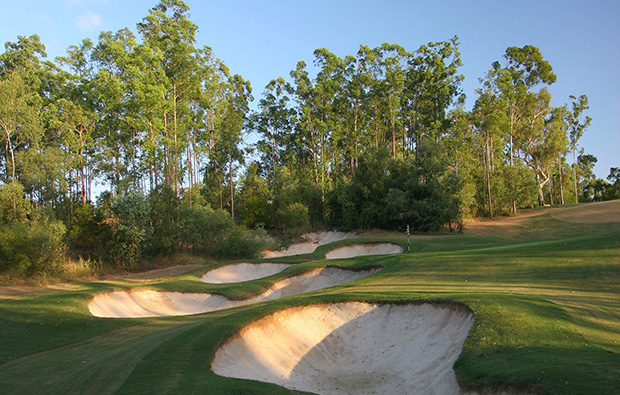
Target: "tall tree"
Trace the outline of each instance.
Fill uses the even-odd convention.
[[[538,85],[543,84],[549,85],[554,83],[557,77],[553,72],[550,64],[542,56],[539,49],[529,44],[521,48],[517,47],[509,47],[506,51],[504,57],[504,65],[497,61],[493,63],[492,67],[487,76],[488,83],[495,89],[497,94],[504,100],[508,120],[507,141],[510,166],[514,166],[514,159],[520,155],[515,154],[515,147],[520,144],[515,144],[515,139],[520,140],[519,131],[528,127],[528,120],[524,119],[526,101],[531,103],[531,89]],[[513,199],[512,206],[513,215],[517,213],[516,201]]]
[[[577,181],[577,174],[578,170],[576,154],[578,142],[591,122],[591,117],[585,116],[582,120],[582,113],[589,108],[588,103],[588,99],[586,95],[582,95],[577,98],[571,95],[570,97],[573,101],[571,105],[571,111],[567,112],[567,116],[566,119],[568,123],[570,148],[573,154],[573,176],[574,184],[575,202],[579,203]]]
[[[519,148],[523,150],[525,162],[535,171],[539,188],[538,197],[539,205],[544,206],[545,202],[543,189],[551,177],[550,170],[552,166],[565,150],[568,143],[564,119],[565,107],[560,107],[553,110],[550,106],[550,95],[546,88],[542,88],[538,94],[528,96],[527,111],[524,118],[527,122],[524,128],[522,142]]]
[[[37,35],[27,37],[19,36],[17,42],[6,42],[5,47],[5,52],[0,55],[0,118],[0,126],[5,149],[5,181],[16,180],[16,152],[37,146],[42,137],[43,131],[40,120],[40,113],[42,86],[41,78],[43,71],[41,57],[46,56],[44,46]]]

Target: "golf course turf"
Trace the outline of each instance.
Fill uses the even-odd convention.
[[[285,309],[342,302],[401,305],[459,306],[472,312],[474,320],[454,369],[461,391],[557,394],[615,394],[620,384],[620,200],[560,208],[538,209],[519,217],[466,224],[464,234],[412,235],[411,252],[407,253],[406,235],[378,231],[365,233],[358,237],[320,246],[311,254],[271,259],[267,262],[296,264],[282,272],[248,282],[228,284],[205,284],[200,277],[206,272],[222,265],[206,265],[172,277],[145,279],[128,276],[110,280],[44,288],[0,287],[0,365],[0,392],[9,394],[128,393],[282,394],[303,393],[273,384],[218,376],[210,368],[217,350],[246,326]],[[91,315],[87,306],[96,294],[129,289],[218,294],[235,301],[250,298],[268,290],[275,282],[328,265],[354,270],[381,269],[369,277],[313,292],[198,315],[143,318],[98,318]],[[325,253],[338,247],[355,243],[396,242],[406,251],[400,254],[372,256],[325,261]]]

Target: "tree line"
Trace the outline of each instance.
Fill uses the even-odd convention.
[[[312,227],[397,229],[407,225],[421,231],[460,229],[463,217],[507,215],[535,204],[562,204],[620,197],[619,170],[612,169],[608,182],[595,179],[592,169],[597,160],[578,145],[590,122],[587,96],[581,95],[562,106],[553,108],[547,87],[557,80],[552,68],[535,46],[511,47],[483,76],[472,111],[465,110],[458,37],[424,45],[413,51],[390,43],[374,48],[361,45],[356,54],[341,58],[324,48],[315,50],[313,68],[301,60],[286,78],[276,77],[265,87],[255,111],[249,108],[253,100],[250,82],[230,71],[209,47],[196,47],[197,26],[190,20],[189,7],[180,0],[161,0],[137,26],[137,34],[127,28],[114,32],[102,32],[96,42],[87,39],[68,48],[66,55],[49,61],[37,34],[6,43],[0,58],[0,122],[4,154],[0,160],[0,271],[29,274],[52,267],[69,253],[122,267],[133,267],[141,257],[165,255],[182,250],[219,256],[257,255],[263,245],[264,229],[292,237]],[[260,137],[254,145],[243,142],[251,131]],[[107,189],[95,199],[93,188],[98,184]]]

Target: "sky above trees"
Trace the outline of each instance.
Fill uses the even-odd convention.
[[[191,20],[198,25],[197,46],[207,45],[212,47],[217,57],[224,59],[233,73],[239,73],[251,82],[257,100],[270,80],[278,76],[286,77],[301,58],[311,65],[315,48],[325,47],[339,56],[355,53],[361,44],[373,47],[385,42],[395,43],[412,50],[427,42],[448,40],[456,34],[460,37],[463,66],[459,71],[466,76],[461,88],[467,96],[467,107],[471,109],[476,97],[474,90],[480,86],[478,81],[496,60],[500,60],[507,47],[529,44],[538,47],[558,76],[558,81],[549,88],[555,106],[569,101],[569,95],[588,94],[592,123],[580,142],[583,147],[599,159],[595,169],[597,176],[605,179],[611,167],[618,166],[620,139],[620,60],[617,49],[620,45],[620,27],[616,19],[620,12],[620,3],[616,1],[583,2],[575,1],[466,2],[458,1],[424,2],[395,1],[383,2],[357,1],[322,1],[302,2],[280,1],[244,1],[226,2],[186,0],[191,10]],[[87,37],[95,40],[102,30],[116,31],[124,27],[134,30],[136,23],[156,4],[156,0],[63,0],[53,1],[33,0],[26,2],[15,2],[5,7],[0,15],[0,36],[3,42],[16,40],[17,35],[39,34],[50,58],[64,55],[67,47]]]

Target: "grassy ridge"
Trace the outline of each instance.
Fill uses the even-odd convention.
[[[412,253],[332,261],[320,261],[329,248],[354,242],[347,240],[319,248],[315,253],[300,257],[277,259],[300,264],[271,277],[242,284],[207,285],[199,280],[206,267],[171,278],[139,282],[122,280],[82,284],[74,290],[0,297],[0,329],[3,335],[0,346],[0,387],[7,393],[101,393],[154,393],[283,394],[297,393],[274,385],[219,377],[210,372],[210,362],[219,344],[249,322],[288,306],[347,300],[406,303],[462,303],[475,313],[475,323],[455,367],[461,386],[467,388],[509,388],[547,394],[614,394],[620,386],[620,233],[614,223],[599,227],[579,226],[559,231],[554,229],[565,222],[543,213],[489,236],[477,234],[427,237],[413,237]],[[354,268],[382,265],[383,271],[354,283],[256,305],[195,316],[151,319],[95,319],[87,312],[87,301],[98,292],[119,288],[142,287],[193,292],[217,292],[233,298],[246,298],[261,292],[276,280],[328,264]],[[522,236],[516,239],[503,239],[496,235],[511,233],[515,225]],[[406,246],[406,240],[400,235],[394,241]],[[548,226],[550,238],[541,237]],[[387,240],[370,237],[366,241]]]

